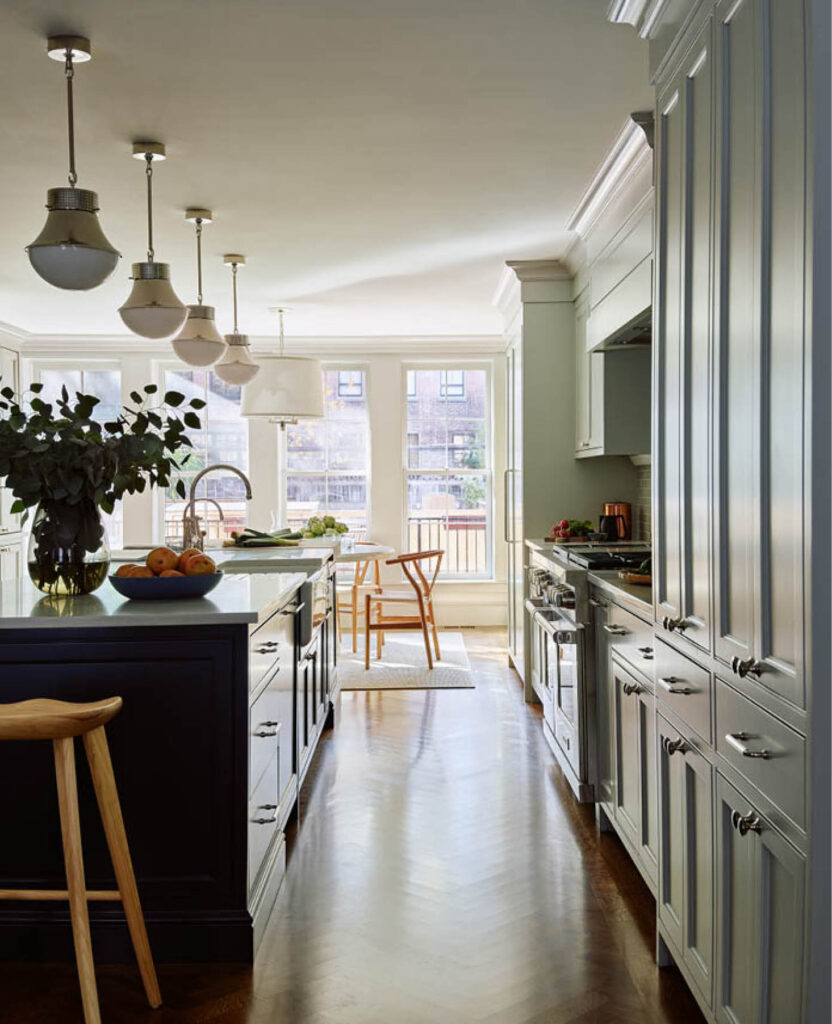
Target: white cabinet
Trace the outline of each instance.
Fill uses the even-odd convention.
[[[19,535],[13,535],[9,537],[0,537],[0,582],[19,578],[24,574],[23,549],[23,542]]]
[[[17,352],[0,346],[0,388],[11,387],[17,391],[19,387],[19,360]],[[14,498],[6,488],[0,485],[0,538],[9,533],[17,533],[20,529],[20,516],[11,514],[10,509]]]

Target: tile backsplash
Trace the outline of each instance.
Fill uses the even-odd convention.
[[[634,538],[641,541],[650,542],[652,538],[652,509],[651,505],[652,489],[651,465],[636,465],[637,480],[636,497],[633,509],[633,520]]]

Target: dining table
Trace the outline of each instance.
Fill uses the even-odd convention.
[[[341,616],[346,615],[351,618],[352,652],[357,653],[358,621],[362,605],[360,599],[365,593],[381,593],[380,565],[382,560],[395,555],[395,547],[368,542],[357,542],[346,550],[342,549],[335,557],[336,565],[354,565],[354,572],[351,581],[338,584],[336,588],[338,624],[340,633]],[[367,576],[372,566],[372,582],[367,580]],[[339,600],[342,593],[346,600]]]

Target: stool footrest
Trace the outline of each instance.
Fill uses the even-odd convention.
[[[57,901],[69,899],[69,890],[10,889],[2,889],[0,893],[0,900],[41,901]],[[117,890],[85,890],[85,899],[96,901],[121,901],[121,893]]]

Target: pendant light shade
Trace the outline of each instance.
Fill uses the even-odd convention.
[[[234,321],[234,328],[232,333],[225,336],[225,340],[228,346],[224,355],[214,367],[214,372],[225,382],[234,385],[243,386],[248,384],[256,377],[260,368],[250,355],[248,336],[238,332],[237,279],[238,266],[245,264],[245,257],[238,254],[229,254],[224,257],[225,265],[230,265],[232,270],[232,278]]]
[[[279,311],[280,323],[280,347],[278,356],[265,357],[261,361],[261,372],[253,383],[242,394],[242,415],[264,418],[285,424],[295,422],[300,419],[321,418],[324,414],[324,402],[322,368],[319,359],[307,357],[292,357],[284,355],[284,340],[283,309]]]
[[[75,166],[73,94],[74,63],[89,60],[91,55],[89,40],[82,37],[61,36],[48,39],[48,56],[64,63],[67,88],[69,155],[69,187],[49,189],[47,195],[47,220],[40,234],[27,248],[30,263],[40,277],[53,286],[69,290],[88,290],[99,285],[111,275],[117,264],[120,255],[103,233],[97,215],[99,207],[97,194],[93,191],[76,188],[77,174]]]
[[[186,220],[196,224],[197,260],[197,304],[187,305],[187,318],[183,327],[172,343],[174,351],[181,361],[193,367],[203,367],[212,366],[225,353],[227,346],[216,326],[214,307],[203,304],[202,283],[202,259],[201,242],[203,225],[211,222],[213,213],[209,210],[191,208],[186,211]]]
[[[152,142],[133,143],[133,156],[146,161],[148,238],[147,261],[132,264],[134,285],[128,298],[119,311],[126,326],[135,334],[152,339],[160,339],[169,337],[181,328],[187,316],[187,309],[175,293],[169,280],[170,274],[168,264],[156,262],[153,244],[152,209],[152,161],[165,159],[165,148],[162,143]]]

